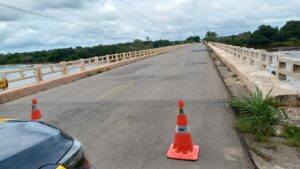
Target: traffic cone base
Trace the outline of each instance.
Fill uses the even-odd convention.
[[[32,100],[32,109],[31,116],[31,120],[36,121],[43,121],[41,109],[40,111],[37,100],[34,98]]]
[[[41,111],[37,111],[36,110],[32,111],[31,119],[34,120],[38,120],[42,118],[42,116],[40,112]]]
[[[191,152],[186,153],[180,152],[176,152],[174,149],[174,144],[172,143],[168,150],[167,155],[168,158],[179,159],[185,160],[196,161],[198,158],[199,150],[199,146],[197,145],[193,145],[193,151]]]

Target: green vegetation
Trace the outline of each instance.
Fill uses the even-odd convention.
[[[217,41],[217,34],[214,32],[212,32],[208,31],[205,36],[204,40],[209,41]]]
[[[199,43],[200,41],[200,37],[198,36],[192,36],[188,37],[185,41],[185,43],[193,43],[194,42]]]
[[[288,145],[295,147],[297,147],[299,151],[300,149],[300,127],[289,125],[285,125],[283,131],[283,136],[288,139],[287,140]]]
[[[148,41],[135,40],[132,42],[124,43],[109,45],[101,45],[90,47],[84,47],[78,46],[74,48],[67,48],[48,50],[29,52],[18,53],[0,54],[0,64],[23,64],[46,63],[56,63],[62,61],[66,61],[75,60],[83,58],[88,58],[96,56],[102,56],[110,54],[133,51],[147,49],[152,48],[156,48],[165,46],[174,45],[182,43],[181,41],[172,41],[166,40]],[[186,42],[191,42],[187,38]],[[192,40],[196,39],[194,36]]]
[[[214,41],[233,45],[240,46],[260,48],[270,47],[285,46],[300,46],[300,21],[288,21],[284,26],[280,28],[276,27],[275,28],[269,25],[262,25],[258,27],[259,28],[252,33],[250,32],[239,33],[241,34],[236,35],[217,37],[217,34],[214,32],[207,32],[206,37],[203,39],[210,41]]]
[[[263,95],[262,91],[257,88],[256,87],[256,91],[248,94],[250,95],[244,95],[240,97],[234,97],[231,101],[231,106],[238,110],[236,126],[241,132],[250,133],[255,135],[257,141],[264,141],[266,136],[274,135],[274,126],[279,125],[282,120],[287,117],[285,113],[280,109],[276,107],[277,103],[276,99],[270,95],[271,91],[265,96]]]

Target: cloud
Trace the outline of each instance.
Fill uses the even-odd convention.
[[[95,10],[94,8],[95,14],[98,18],[113,19],[117,18],[117,8],[109,1],[108,1],[103,4],[97,4]]]
[[[5,22],[14,21],[19,19],[19,16],[13,13],[11,13],[11,11],[9,9],[5,8],[6,9],[1,9],[0,12],[0,22]]]
[[[94,45],[116,43],[130,41],[134,39],[145,39],[148,35],[152,40],[161,39],[167,39],[174,40],[183,39],[191,35],[196,34],[203,37],[206,31],[215,31],[220,35],[227,35],[256,29],[260,24],[269,24],[273,26],[282,26],[287,20],[300,20],[300,0],[252,0],[250,1],[234,0],[145,0],[141,1],[137,0],[54,0],[50,1],[46,0],[2,0],[0,3],[0,52],[11,52],[46,49],[51,49],[56,47],[83,46],[90,46]],[[4,7],[3,4],[8,5],[13,8]]]

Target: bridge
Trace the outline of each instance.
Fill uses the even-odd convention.
[[[208,53],[206,46],[195,44],[171,51],[114,69],[70,83],[43,91],[0,105],[0,116],[21,119],[29,119],[31,110],[31,100],[34,96],[40,101],[45,121],[55,124],[77,138],[82,142],[92,161],[98,168],[131,168],[147,168],[180,169],[187,168],[196,169],[200,168],[211,169],[229,169],[236,168],[243,169],[254,168],[247,153],[234,128],[234,116],[233,111],[228,104],[228,93]],[[200,155],[199,160],[195,162],[166,159],[166,152],[173,138],[177,108],[177,101],[180,97],[186,101],[186,111],[188,115],[194,143],[200,145]]]

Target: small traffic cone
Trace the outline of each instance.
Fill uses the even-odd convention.
[[[183,100],[179,100],[178,104],[179,110],[178,114],[177,115],[176,125],[174,141],[169,148],[168,152],[167,153],[167,157],[170,158],[186,160],[197,160],[198,158],[199,150],[199,146],[197,145],[193,145],[192,140],[192,138],[189,126],[188,127],[188,122],[187,117],[184,113],[184,104]]]
[[[31,120],[36,121],[43,121],[41,109],[40,111],[37,100],[34,98],[32,100],[32,107]]]

